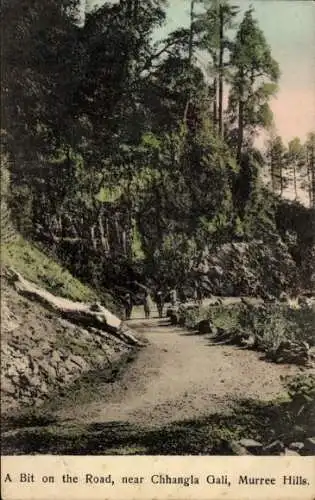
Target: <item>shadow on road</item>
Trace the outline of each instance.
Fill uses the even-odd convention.
[[[230,440],[248,437],[267,442],[286,432],[290,432],[290,422],[286,420],[287,408],[285,403],[276,405],[247,400],[235,404],[230,413],[225,415],[217,414],[202,418],[176,422],[159,428],[145,428],[120,421],[104,422],[97,422],[87,425],[56,425],[52,422],[45,426],[38,425],[39,422],[33,421],[34,426],[24,427],[4,433],[2,443],[2,455],[40,454],[85,455],[231,455],[229,444]],[[306,432],[314,432],[314,424],[308,423],[309,428]]]

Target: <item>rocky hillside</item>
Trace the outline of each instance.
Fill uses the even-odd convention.
[[[85,287],[67,273],[62,273],[59,267],[40,252],[25,245],[24,252],[15,253],[15,260],[3,259],[5,264],[1,272],[1,287],[2,291],[1,304],[1,357],[2,361],[1,382],[2,414],[7,414],[31,405],[39,406],[54,394],[67,387],[85,373],[102,369],[102,376],[110,380],[125,361],[135,352],[137,340],[127,332],[122,322],[99,304],[95,305],[96,294]],[[22,278],[17,287],[17,277],[14,281],[8,264],[13,264],[32,278],[42,285],[44,280],[43,265],[46,270],[46,281],[52,285],[50,274],[52,266],[55,276],[55,280],[59,280],[59,289],[64,291],[63,295],[76,299],[81,298],[90,299],[86,302],[76,302],[58,297]],[[102,323],[102,316],[105,310],[116,325],[110,328],[107,322]],[[74,308],[71,316],[64,307],[58,310],[58,302]],[[37,268],[37,277],[31,272]],[[96,306],[99,310],[94,312]]]
[[[278,237],[267,245],[262,241],[257,240],[250,242],[224,244],[213,253],[206,249],[203,254],[201,261],[195,272],[197,278],[201,280],[205,290],[215,295],[230,296],[236,296],[240,295],[255,296],[267,293],[279,296],[282,291],[293,292],[297,281],[297,267],[286,246]]]
[[[21,297],[4,277],[2,283],[2,306],[1,310],[2,326],[1,347],[2,369],[1,381],[2,409],[3,414],[23,406],[40,405],[55,392],[75,381],[83,374],[90,371],[102,370],[110,380],[118,368],[134,352],[134,348],[131,344],[97,328],[88,326],[84,327],[64,319],[37,302]]]

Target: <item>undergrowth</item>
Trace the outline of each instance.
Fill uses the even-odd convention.
[[[15,241],[5,243],[1,245],[1,258],[2,266],[12,267],[24,277],[41,287],[58,296],[64,297],[76,301],[93,302],[100,301],[109,309],[113,312],[119,312],[119,309],[112,295],[108,291],[97,292],[77,279],[72,276],[70,272],[65,269],[52,258],[31,243],[19,236]]]
[[[191,330],[198,330],[198,323],[202,320],[208,320],[218,329],[225,332],[225,338],[230,337],[231,343],[241,344],[243,339],[247,339],[252,336],[255,337],[255,342],[252,346],[267,354],[274,353],[283,342],[291,342],[299,344],[306,343],[312,348],[315,344],[315,310],[310,306],[304,306],[299,308],[295,308],[282,304],[274,304],[252,305],[234,304],[229,306],[218,305],[214,305],[203,308],[194,307],[190,309],[180,308],[180,324]]]

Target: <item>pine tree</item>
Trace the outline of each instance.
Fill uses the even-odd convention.
[[[271,52],[264,35],[253,16],[253,11],[251,7],[245,14],[237,33],[231,58],[231,63],[234,69],[231,84],[231,89],[229,97],[229,109],[231,120],[231,124],[237,125],[237,135],[236,148],[237,158],[240,160],[243,149],[245,137],[250,140],[253,133],[257,132],[257,128],[270,126],[272,121],[272,114],[268,104],[269,99],[276,91],[276,84],[280,76],[278,64],[272,57]]]
[[[307,188],[309,199],[309,203],[311,208],[315,208],[315,133],[312,132],[308,134],[307,140],[305,144],[306,154],[306,168]]]
[[[213,78],[213,123],[220,137],[223,137],[224,132],[223,113],[224,83],[228,73],[228,65],[226,54],[231,48],[232,44],[227,35],[228,30],[233,26],[233,22],[238,12],[238,8],[232,5],[226,0],[203,0],[202,3],[206,11],[198,16],[199,47],[204,50],[209,54],[211,59],[209,73]]]
[[[266,154],[269,165],[272,190],[275,193],[279,193],[281,197],[285,188],[287,184],[286,173],[286,149],[280,136],[272,136],[268,142]]]
[[[300,140],[298,137],[293,138],[288,144],[288,149],[286,157],[287,168],[290,174],[292,180],[293,186],[294,198],[296,202],[298,198],[298,186],[302,167],[304,163],[304,150]]]

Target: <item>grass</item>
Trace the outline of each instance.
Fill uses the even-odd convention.
[[[69,272],[40,249],[33,244],[20,237],[14,241],[1,246],[1,258],[3,266],[13,267],[17,271],[24,277],[41,287],[56,295],[76,301],[92,302],[97,301],[102,301],[111,311],[115,312],[117,307],[113,298],[110,293],[106,292],[100,294],[74,277]]]

